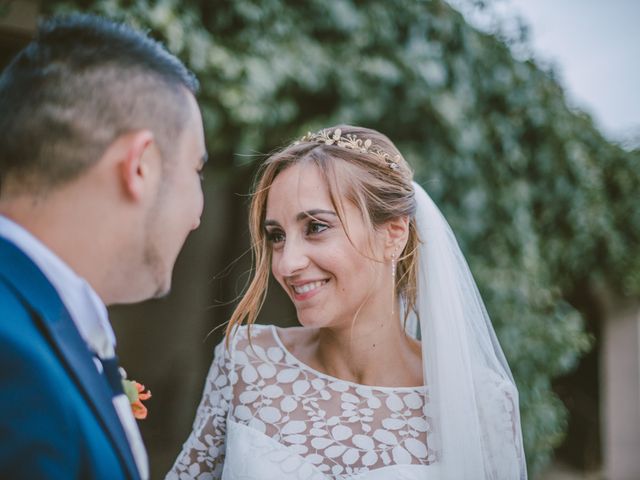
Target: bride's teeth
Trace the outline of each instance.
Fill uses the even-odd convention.
[[[323,285],[327,281],[315,281],[317,282],[313,282],[300,286],[294,286],[294,291],[298,294],[303,294],[311,291]]]

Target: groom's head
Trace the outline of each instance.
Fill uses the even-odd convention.
[[[120,245],[123,261],[141,285],[126,292],[104,293],[108,301],[127,302],[165,293],[168,289],[174,261],[188,233],[198,225],[202,207],[202,192],[198,175],[205,158],[201,115],[194,96],[198,87],[195,76],[159,43],[130,27],[91,15],[72,15],[52,19],[41,24],[34,40],[22,50],[0,76],[0,203],[8,204],[19,198],[41,199],[43,204],[66,194],[69,199],[86,185],[86,203],[95,204],[95,214],[109,216],[108,204],[119,211],[122,231],[114,231],[111,245]],[[70,217],[64,213],[59,218]]]
[[[2,185],[11,191],[26,188],[50,189],[71,180],[98,161],[108,146],[122,133],[142,129],[151,129],[163,157],[171,158],[174,140],[183,128],[189,114],[186,97],[197,90],[197,80],[178,59],[169,53],[157,42],[127,26],[89,15],[73,15],[51,19],[41,24],[35,39],[12,61],[0,78],[0,171],[2,175]]]

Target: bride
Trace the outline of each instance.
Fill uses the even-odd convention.
[[[251,204],[250,219],[256,273],[228,324],[226,341],[218,345],[191,433],[167,478],[222,479],[447,479],[526,479],[517,390],[472,277],[446,221],[421,187],[412,182],[413,172],[389,138],[373,130],[343,125],[309,134],[269,158],[261,168]],[[254,324],[266,295],[270,271],[294,304],[301,327],[282,328]]]

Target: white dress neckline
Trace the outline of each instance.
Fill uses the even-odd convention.
[[[271,332],[276,343],[292,361],[302,368],[326,380],[333,382],[340,382],[355,388],[363,388],[385,392],[419,392],[423,395],[427,390],[426,385],[406,387],[398,387],[378,386],[361,384],[330,375],[313,368],[291,353],[279,336],[276,325],[255,325],[261,328],[268,328]]]

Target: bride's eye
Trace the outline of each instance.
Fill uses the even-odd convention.
[[[266,233],[266,238],[269,244],[274,245],[274,244],[278,244],[284,242],[285,238],[285,236],[283,232],[278,230],[267,230]]]
[[[330,225],[316,221],[310,221],[307,226],[307,234],[309,235],[318,234],[328,229]]]

